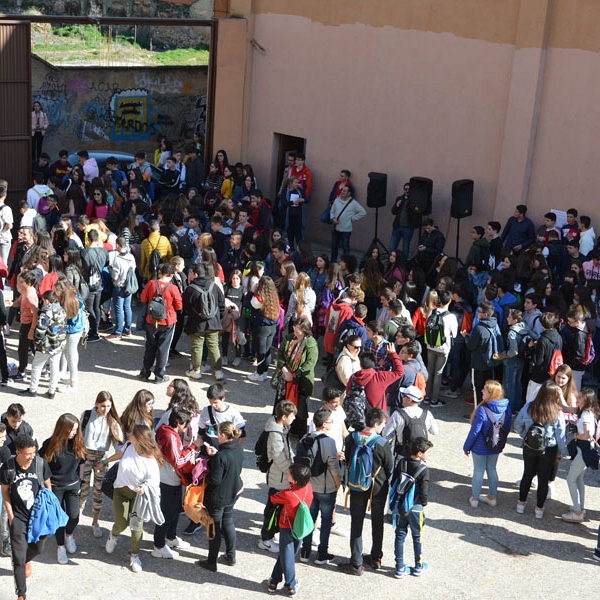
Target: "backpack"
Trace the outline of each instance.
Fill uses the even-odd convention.
[[[592,337],[589,332],[587,335],[585,351],[584,357],[581,361],[583,365],[588,365],[592,364],[595,360],[596,356],[595,348],[593,342]]]
[[[283,433],[275,431],[276,432],[267,431],[263,430],[256,442],[254,449],[256,466],[257,466],[261,473],[267,473],[269,470],[272,463],[268,457],[268,441],[270,433],[278,433],[284,437]]]
[[[428,440],[428,433],[426,423],[429,412],[426,408],[422,409],[422,414],[418,417],[411,417],[404,408],[400,408],[399,411],[404,421],[404,425],[402,433],[402,440],[400,444],[396,439],[396,453],[408,458],[412,455],[410,450],[412,441],[419,437]]]
[[[175,234],[176,240],[177,249],[177,253],[181,258],[188,259],[192,258],[194,251],[194,245],[189,236],[190,227],[188,227],[183,235]]]
[[[547,435],[546,428],[541,424],[535,421],[526,433],[524,440],[524,446],[536,454],[543,454],[547,447]]]
[[[154,280],[157,294],[148,302],[148,315],[153,320],[157,322],[165,320],[167,317],[167,311],[166,302],[164,295],[167,290],[172,284],[172,282],[168,283],[161,293],[160,289],[158,285],[158,280]]]
[[[403,316],[398,317],[394,317],[388,321],[387,325],[391,326],[395,326],[395,331],[387,336],[389,341],[394,341],[396,335],[399,329],[403,326],[412,326],[412,321]]]
[[[410,512],[414,505],[414,501],[416,493],[416,480],[426,468],[425,464],[421,463],[414,476],[409,474],[407,470],[407,458],[402,458],[395,467],[390,483],[390,489],[388,497],[388,504],[392,517],[392,524],[395,529],[398,515],[405,516]]]
[[[103,290],[103,284],[102,275],[100,270],[96,265],[90,265],[89,270],[88,284],[89,292],[97,292]]]
[[[199,297],[193,310],[193,312],[201,319],[199,320],[207,321],[216,316],[219,309],[217,301],[212,292],[214,287],[214,283],[211,283],[208,289],[204,289],[198,286],[194,287],[198,293]]]
[[[152,251],[149,258],[149,266],[148,268],[151,275],[155,275],[157,272],[160,265],[164,261],[160,253],[157,249],[158,245],[158,241],[156,247],[152,248]]]
[[[484,357],[484,359],[488,367],[493,368],[500,364],[505,357],[505,353],[503,354],[499,351],[498,342],[498,336],[501,340],[501,333],[497,324],[492,331],[490,329],[490,336],[489,345],[486,349],[487,351]]]
[[[299,496],[294,491],[293,493],[300,502],[296,512],[292,527],[292,537],[297,540],[301,540],[313,532],[314,528],[314,521],[310,513],[310,509],[304,500],[300,500]]]
[[[33,344],[36,351],[52,355],[62,351],[66,342],[66,315],[63,308],[58,305],[60,307],[56,310],[51,308],[40,313],[40,317],[35,328]]]
[[[340,323],[340,318],[341,310],[340,306],[336,303],[332,303],[329,308],[329,317],[326,326],[326,332],[333,335],[337,335]]]
[[[560,348],[554,348],[551,357],[548,370],[548,374],[552,377],[556,372],[557,368],[564,363],[562,352]]]
[[[139,287],[136,274],[135,269],[131,268],[127,271],[124,283],[123,288],[121,293],[122,297],[127,297],[134,294],[138,291]]]
[[[471,332],[473,325],[473,315],[470,311],[463,307],[463,316],[462,323],[458,331],[464,331]]]
[[[38,213],[34,216],[33,225],[35,232],[47,232],[47,223],[46,219],[44,215]]]
[[[360,491],[367,491],[371,489],[374,479],[380,471],[381,465],[373,474],[373,449],[381,436],[374,434],[368,437],[361,436],[360,432],[356,431],[351,434],[354,441],[354,447],[352,455],[350,458],[348,469],[348,486],[349,490]]]
[[[485,441],[488,448],[491,452],[498,453],[504,449],[509,432],[509,428],[505,426],[506,410],[498,420],[495,420],[493,413],[487,406],[483,406],[484,409],[492,425],[488,433],[485,437]]]
[[[435,308],[429,316],[426,323],[424,338],[426,345],[433,348],[443,346],[446,341],[444,330],[444,323],[443,316],[449,312],[447,311],[440,311]]]
[[[406,370],[407,367],[411,369],[415,374],[415,380],[413,384],[418,387],[422,394],[423,399],[426,395],[426,380],[422,372],[415,369],[412,365],[406,363],[403,365]],[[400,405],[401,407],[401,402]]]
[[[48,196],[41,193],[33,187],[33,191],[39,196],[39,200],[37,209],[37,213],[43,216],[47,215],[50,209],[48,202]],[[45,223],[45,218],[44,221]]]
[[[347,416],[346,423],[348,427],[352,427],[357,430],[362,429],[365,425],[365,413],[367,402],[365,390],[364,386],[356,384],[354,380],[354,375],[351,378],[351,386],[345,396],[343,403],[343,408]]]
[[[322,456],[320,440],[327,436],[324,434],[308,433],[300,439],[296,451],[295,461],[309,467],[311,471],[311,477],[317,477],[326,472],[327,465],[323,460]]]
[[[359,332],[357,328],[348,326],[343,329],[339,334],[336,340],[336,349],[338,356],[345,346],[346,340],[350,335],[355,335]]]

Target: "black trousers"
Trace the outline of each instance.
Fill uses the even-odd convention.
[[[10,527],[10,534],[12,550],[12,558],[15,583],[16,595],[26,597],[26,584],[25,565],[36,557],[42,553],[46,540],[46,536],[42,536],[36,544],[27,544],[27,524],[15,517]]]
[[[150,375],[153,364],[155,363],[154,374],[160,378],[164,377],[165,369],[172,340],[175,327],[175,324],[164,326],[156,326],[147,322],[145,323],[146,337],[145,351],[143,361],[143,371],[145,375]]]
[[[28,324],[21,323],[19,329],[18,355],[19,363],[18,369],[19,373],[24,374],[26,370],[28,362],[28,354],[33,344],[32,340],[28,340],[28,334],[31,327],[31,323],[26,323]]]
[[[89,337],[98,337],[98,328],[101,317],[101,291],[91,292],[90,290],[88,297],[85,302],[86,308],[89,314],[89,325],[90,323]]]
[[[525,502],[530,489],[532,480],[536,474],[538,478],[537,493],[537,508],[543,508],[548,492],[548,483],[552,477],[556,461],[558,449],[557,446],[547,447],[544,453],[540,454],[536,453],[524,446],[523,450],[524,470],[520,485],[519,498],[519,502]]]
[[[55,534],[57,545],[62,546],[65,541],[65,533],[71,535],[74,531],[79,521],[80,512],[79,504],[81,484],[79,481],[72,485],[64,487],[59,487],[53,486],[52,490],[63,509],[69,517],[66,527],[62,527],[58,528]]]

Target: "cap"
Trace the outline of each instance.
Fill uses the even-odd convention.
[[[399,392],[400,396],[406,396],[410,398],[414,402],[422,402],[422,394],[420,389],[416,385],[412,385],[407,387],[400,387]]]

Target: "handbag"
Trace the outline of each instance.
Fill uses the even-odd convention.
[[[327,224],[331,224],[331,217],[330,215],[331,209],[332,204],[328,204],[321,216],[320,219],[321,222]]]
[[[114,484],[116,480],[118,472],[119,463],[117,462],[106,471],[102,480],[101,486],[101,490],[108,498],[112,499],[114,494]]]
[[[200,485],[196,486],[192,485],[187,488],[184,500],[184,510],[187,517],[192,521],[196,523],[201,523],[205,528],[209,540],[213,540],[216,534],[214,520],[210,515],[207,509],[203,502],[206,483],[204,480]]]

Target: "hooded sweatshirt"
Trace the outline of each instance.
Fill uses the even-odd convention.
[[[504,345],[496,317],[492,316],[481,319],[465,339],[467,348],[471,354],[471,367],[476,370],[480,370],[484,371],[490,369],[488,361],[495,351],[499,353],[504,350]],[[495,344],[493,339],[491,338],[495,338]]]
[[[378,371],[374,369],[362,369],[356,373],[348,382],[346,391],[349,391],[353,381],[358,385],[364,386],[367,401],[372,408],[379,408],[385,411],[387,409],[385,392],[387,387],[402,376],[404,373],[404,368],[398,354],[394,352],[390,355],[393,367],[392,371]]]
[[[510,327],[507,336],[506,348],[507,354],[506,364],[513,365],[524,360],[524,355],[519,353],[519,346],[521,345],[521,341],[530,334],[528,327],[522,321],[511,326]]]
[[[562,350],[562,339],[559,333],[555,329],[543,330],[539,338],[535,347],[531,358],[530,379],[536,383],[542,384],[549,378],[549,368],[553,353],[555,348]]]
[[[509,404],[509,400],[507,398],[490,401],[478,407],[472,422],[470,430],[463,446],[463,452],[472,452],[479,455],[486,455],[499,454],[499,452],[492,452],[488,447],[485,439],[492,428],[492,422],[489,418],[484,406],[490,410],[496,422],[500,419],[505,412],[504,422],[508,428],[511,424],[512,413]]]

